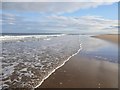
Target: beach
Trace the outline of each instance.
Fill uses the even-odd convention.
[[[48,78],[43,82],[41,86],[37,87],[40,88],[118,88],[118,63],[114,62],[115,58],[114,57],[115,55],[117,60],[117,56],[116,56],[118,52],[117,51],[118,47],[117,46],[117,41],[116,39],[117,35],[108,35],[108,34],[106,35],[90,36],[84,39],[83,40],[83,49],[75,56],[71,58],[70,59],[70,60],[65,63],[65,65],[58,69],[52,74],[51,74],[49,78]],[[113,47],[115,49],[111,50],[113,49],[109,49]],[[93,42],[95,43],[90,43]]]
[[[109,41],[116,43],[118,43],[118,36],[120,35],[114,34],[105,34],[101,35],[95,36],[92,37],[98,38]]]
[[[6,89],[7,88],[26,88],[30,89],[39,88],[117,88],[118,86],[118,44],[114,42],[115,43],[99,38],[92,37],[95,35],[74,35],[60,34],[52,35],[54,34],[48,35],[43,35],[39,34],[41,35],[11,35],[13,36],[8,35],[2,36],[0,39],[2,42],[2,77],[0,77],[1,80],[2,78],[2,84],[0,88]]]

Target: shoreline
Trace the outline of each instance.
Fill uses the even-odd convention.
[[[36,88],[117,88],[118,86],[118,65],[117,63],[113,63],[108,61],[101,61],[97,59],[89,57],[87,57],[83,55],[81,55],[81,52],[78,52],[76,55],[76,56],[70,58],[69,62],[66,62],[65,65],[61,66],[62,67],[57,69],[48,77],[50,78],[46,78],[42,84],[38,87]],[[91,36],[94,37],[96,38],[96,36]],[[99,39],[101,39],[100,37]]]
[[[48,78],[55,72],[57,72],[55,71],[65,65],[66,62],[67,64],[67,60],[68,61],[73,57],[78,54],[81,50],[82,48],[80,43],[80,47],[77,52],[68,57],[63,63],[51,72],[40,82],[41,83],[36,86],[35,85],[35,89],[36,89],[41,86],[44,81]]]
[[[110,62],[106,61],[102,61],[95,59],[87,57],[82,56],[78,54],[76,56],[71,58],[69,62],[68,62],[60,68],[56,70],[53,74],[51,74],[49,78],[48,78],[43,82],[39,88],[117,88],[118,86],[117,79],[118,81],[118,72],[117,74],[118,69],[117,66],[119,66],[115,63]]]
[[[118,40],[119,35],[117,34],[102,34],[102,35],[90,36],[92,37],[104,40],[118,44],[119,43],[120,43]]]

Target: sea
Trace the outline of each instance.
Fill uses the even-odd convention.
[[[1,37],[0,35],[1,52],[2,52],[0,56],[1,61],[0,80],[1,89],[12,88],[28,88],[33,89],[31,88],[36,88],[41,85],[43,81],[51,75],[57,69],[64,65],[70,58],[78,53],[82,48],[81,43],[79,37],[79,35],[69,35],[61,33],[17,33],[2,33]]]

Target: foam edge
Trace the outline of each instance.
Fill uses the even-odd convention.
[[[69,62],[69,58],[70,59],[74,56],[78,54],[82,49],[82,45],[81,43],[77,52],[73,54],[65,60],[62,64],[57,67],[55,68],[57,69],[55,69],[46,76],[37,86],[35,86],[33,90],[36,88],[38,88],[51,74],[52,76],[52,72],[53,73],[58,69],[64,65],[68,60]]]

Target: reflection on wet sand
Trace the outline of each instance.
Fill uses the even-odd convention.
[[[81,36],[80,39],[82,43],[82,49],[80,53],[70,59],[64,66],[59,69],[54,73],[47,79],[43,82],[43,84],[38,88],[117,88],[118,86],[118,61],[117,57],[118,49],[117,45],[113,43],[107,42],[103,40],[98,39],[89,37],[90,36]]]

